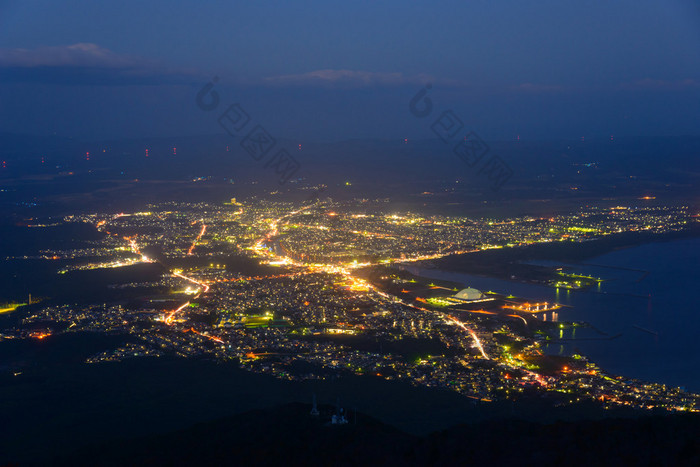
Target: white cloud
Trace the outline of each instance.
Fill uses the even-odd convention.
[[[531,93],[543,93],[558,92],[564,90],[564,87],[557,85],[546,85],[530,83],[523,83],[512,87],[513,90]]]
[[[33,49],[15,48],[0,48],[0,77],[6,82],[36,82],[66,84],[96,84],[111,85],[179,83],[191,83],[196,74],[190,71],[168,69],[155,61],[139,57],[116,53],[92,43],[78,43],[74,45],[42,47]]]
[[[0,49],[0,67],[63,67],[67,66],[78,67],[91,67],[124,68],[144,65],[146,60],[118,54],[92,43],[78,43],[73,45],[44,47],[33,49],[16,48],[12,49],[4,48]]]
[[[363,86],[390,85],[413,84],[422,85],[432,80],[429,76],[424,75],[406,76],[401,73],[375,72],[350,70],[342,69],[338,70],[332,69],[323,69],[300,74],[283,75],[264,78],[264,82],[269,84],[286,85],[311,85],[320,84],[335,85],[359,87]]]

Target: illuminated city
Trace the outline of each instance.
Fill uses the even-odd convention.
[[[123,346],[88,357],[87,364],[150,356],[207,357],[222,361],[233,361],[249,371],[266,373],[288,380],[323,379],[332,375],[355,374],[456,391],[466,397],[488,402],[538,393],[565,404],[591,399],[609,407],[617,405],[697,412],[700,397],[662,384],[637,381],[608,373],[582,355],[554,356],[542,352],[542,344],[560,338],[562,330],[583,325],[558,320],[560,305],[465,288],[416,276],[402,266],[494,249],[513,249],[536,243],[579,243],[627,232],[666,233],[684,231],[698,221],[686,208],[590,208],[552,218],[476,219],[379,212],[381,201],[337,202],[326,200],[302,206],[256,199],[248,202],[152,205],[146,212],[78,215],[55,221],[90,224],[105,235],[86,249],[42,251],[40,259],[70,260],[71,266],[60,270],[59,274],[98,268],[127,268],[146,263],[161,268],[159,281],[120,284],[119,289],[140,289],[139,300],[124,304],[63,305],[34,308],[17,329],[3,331],[2,339],[41,339],[57,333],[96,332],[129,336]],[[550,278],[538,279],[545,286],[566,289],[593,287],[603,279],[555,270]],[[235,264],[244,261],[247,272]]]
[[[695,292],[700,274],[700,10],[693,0],[589,2],[329,1],[181,2],[158,0],[112,2],[0,1],[0,402],[0,466],[456,466],[700,466],[700,346],[696,345],[700,319]]]

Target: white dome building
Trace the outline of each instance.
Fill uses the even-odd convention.
[[[465,288],[457,293],[454,298],[465,301],[479,300],[484,298],[484,294],[480,291],[476,289],[472,288]]]

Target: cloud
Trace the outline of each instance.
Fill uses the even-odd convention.
[[[546,93],[559,92],[565,89],[563,86],[557,85],[546,85],[530,83],[522,83],[511,88],[512,90],[517,91],[531,93]]]
[[[44,47],[29,49],[16,48],[12,49],[0,48],[0,79],[4,82],[19,82],[84,85],[183,84],[193,82],[194,74],[186,71],[170,70],[154,61],[143,58],[120,54],[91,43],[78,43],[73,45]]]
[[[263,78],[263,81],[268,84],[277,85],[326,85],[356,87],[379,86],[390,86],[408,84],[412,84],[423,85],[427,82],[431,82],[431,77],[424,75],[406,76],[401,73],[375,72],[350,70],[342,69],[338,70],[330,69],[323,69],[300,74],[283,75]]]
[[[16,48],[12,49],[0,49],[0,67],[57,67],[62,66],[85,67],[102,67],[117,68],[132,67],[140,64],[141,60],[124,55],[120,55],[91,43],[79,43],[67,46],[58,46],[29,49]]]
[[[637,90],[683,90],[700,88],[700,81],[692,79],[674,80],[663,80],[647,78],[629,83],[623,83],[621,87],[624,89]]]

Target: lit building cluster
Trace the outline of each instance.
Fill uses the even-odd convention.
[[[324,378],[344,374],[363,375],[452,390],[479,400],[514,399],[534,392],[569,403],[589,399],[605,404],[696,410],[700,399],[681,390],[609,376],[579,355],[554,361],[542,354],[537,336],[522,335],[520,326],[537,313],[558,309],[555,303],[508,299],[468,289],[459,292],[436,286],[412,284],[396,275],[373,281],[364,272],[370,267],[434,258],[480,250],[559,241],[581,242],[623,232],[647,231],[657,233],[680,231],[697,220],[684,208],[587,208],[575,213],[548,218],[474,219],[376,212],[363,202],[319,202],[303,205],[255,199],[226,205],[171,203],[150,206],[142,213],[72,215],[63,221],[91,223],[100,234],[99,239],[68,249],[42,251],[36,259],[65,261],[58,273],[70,274],[89,269],[151,267],[158,277],[149,281],[135,274],[134,281],[109,284],[108,289],[131,298],[104,303],[34,306],[16,329],[4,330],[1,338],[41,338],[66,332],[98,332],[128,337],[122,346],[86,358],[88,363],[114,362],[128,358],[173,355],[185,358],[197,356],[238,362],[242,367],[288,379]],[[562,285],[594,279],[569,275],[560,279]],[[444,289],[442,295],[416,295],[421,290]],[[502,301],[504,305],[496,312],[479,309]]]

